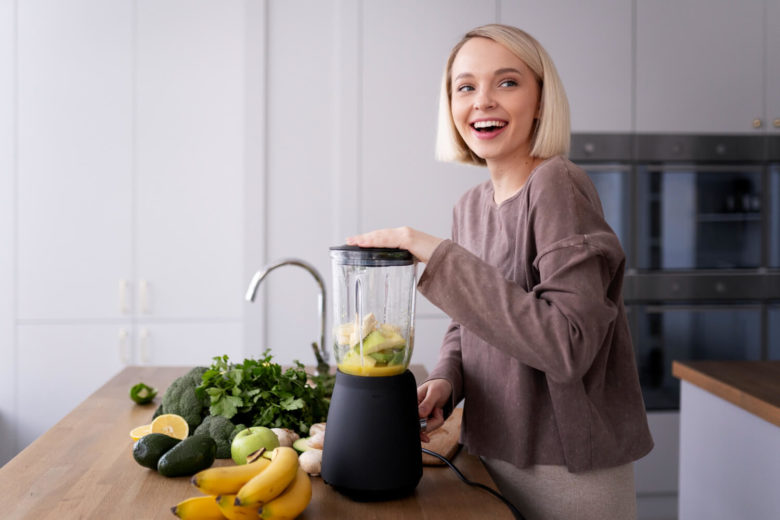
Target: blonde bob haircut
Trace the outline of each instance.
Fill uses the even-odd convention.
[[[540,85],[540,110],[531,144],[531,156],[545,159],[558,155],[568,156],[570,144],[570,117],[568,100],[562,83],[551,58],[539,42],[527,33],[515,27],[498,24],[489,24],[471,30],[454,46],[447,61],[441,84],[436,145],[436,158],[443,161],[458,162],[481,166],[486,165],[486,161],[475,154],[466,144],[456,129],[451,113],[452,83],[451,73],[454,59],[465,43],[471,39],[478,37],[487,38],[503,45],[517,56],[531,69]]]

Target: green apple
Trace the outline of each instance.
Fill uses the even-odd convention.
[[[269,452],[279,446],[279,440],[275,433],[268,427],[259,427],[251,427],[240,431],[234,438],[231,444],[231,457],[236,464],[246,464],[247,458],[250,454],[264,447]]]

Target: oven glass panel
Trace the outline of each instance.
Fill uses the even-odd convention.
[[[753,268],[761,266],[761,169],[748,166],[730,168],[697,166],[671,166],[665,167],[639,166],[637,179],[638,215],[638,267],[642,269],[706,269]]]
[[[770,305],[768,311],[768,359],[771,360],[780,361],[780,302],[775,304]]]
[[[626,254],[629,255],[630,247],[628,240],[628,235],[630,223],[630,215],[627,206],[630,199],[628,167],[619,165],[607,165],[603,166],[590,166],[585,169],[597,189],[602,205],[606,221],[618,237]]]
[[[637,305],[632,308],[639,334],[635,337],[639,375],[647,410],[679,409],[679,381],[671,375],[672,360],[761,360],[761,311],[758,305],[717,306],[695,307],[666,305],[648,306]]]
[[[775,163],[770,166],[769,173],[769,231],[769,265],[776,268],[780,266],[780,164]]]

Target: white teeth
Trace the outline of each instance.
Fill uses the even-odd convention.
[[[479,128],[498,127],[502,127],[506,125],[506,122],[494,120],[495,121],[477,121],[473,123],[473,127],[479,129]]]

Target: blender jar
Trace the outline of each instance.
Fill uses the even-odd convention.
[[[343,245],[330,248],[333,286],[333,347],[338,369],[347,374],[361,376],[390,376],[403,373],[408,366],[413,348],[416,277],[416,263],[414,257],[406,250],[387,248],[363,248]]]

